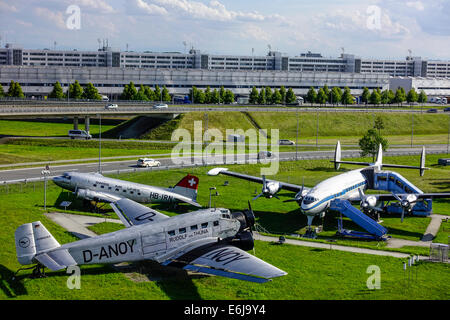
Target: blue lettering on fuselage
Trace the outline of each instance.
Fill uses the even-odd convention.
[[[336,198],[339,198],[343,196],[350,191],[352,191],[358,188],[367,184],[367,181],[363,181],[363,182],[356,184],[351,187],[345,189],[341,192],[334,194],[322,199],[316,203],[316,204],[309,208],[304,209],[302,210],[307,211],[315,208],[324,203]]]

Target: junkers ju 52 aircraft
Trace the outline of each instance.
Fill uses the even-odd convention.
[[[165,266],[177,267],[189,271],[198,272],[260,283],[266,282],[275,277],[286,275],[287,273],[246,252],[252,249],[254,244],[251,228],[256,221],[249,202],[249,209],[232,213],[227,209],[219,208],[209,208],[170,217],[128,199],[123,198],[110,204],[127,228],[114,232],[61,245],[57,241],[39,221],[25,224],[17,228],[15,235],[17,258],[20,264],[27,265],[37,263],[33,271],[33,276],[40,276],[46,267],[54,271],[75,265],[94,264],[105,264],[146,260],[153,260]]]
[[[230,171],[226,168],[214,168],[209,171],[208,175],[216,175],[221,174],[235,177],[263,184],[262,191],[255,199],[261,196],[268,198],[276,197],[276,193],[283,189],[296,192],[295,198],[286,201],[296,201],[300,206],[301,212],[307,216],[308,230],[306,235],[316,236],[310,227],[315,216],[323,217],[325,213],[329,209],[340,212],[369,232],[369,234],[360,233],[343,229],[340,224],[340,231],[341,235],[357,236],[372,239],[382,239],[387,230],[366,214],[373,215],[382,211],[390,213],[400,213],[402,221],[406,212],[416,215],[430,215],[432,207],[432,198],[450,198],[450,193],[424,193],[405,178],[395,172],[381,170],[385,168],[396,168],[419,169],[422,177],[425,170],[430,169],[425,167],[425,147],[422,151],[420,167],[413,166],[386,164],[382,163],[382,149],[380,144],[376,163],[341,161],[341,149],[339,141],[336,146],[334,163],[336,171],[343,164],[365,165],[363,169],[352,170],[324,180],[312,188],[266,179]],[[365,189],[381,190],[391,192],[384,194],[376,194],[364,195]],[[352,206],[350,202],[359,202],[361,211]]]
[[[53,178],[54,183],[63,188],[74,192],[77,197],[87,200],[108,203],[116,201],[122,198],[127,198],[142,203],[164,202],[169,203],[185,202],[194,206],[201,207],[196,201],[199,180],[196,176],[188,175],[181,180],[172,188],[167,189],[106,177],[98,173],[89,173],[67,172],[60,176]]]

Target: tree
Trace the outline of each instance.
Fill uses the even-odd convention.
[[[166,102],[170,102],[171,101],[171,97],[168,90],[164,84],[162,92],[162,101]]]
[[[96,100],[101,100],[101,96],[98,92],[97,88],[91,83],[88,83],[85,88],[84,88],[82,97],[85,99]]]
[[[225,99],[225,91],[224,86],[221,86],[220,90],[219,91],[220,100],[219,103],[223,103]]]
[[[144,93],[149,101],[155,101],[156,99],[154,93],[149,86],[144,86]]]
[[[264,104],[262,105],[266,104],[266,92],[265,88],[261,88],[258,98],[258,103],[260,104]]]
[[[418,101],[419,103],[423,103],[427,102],[427,96],[423,90],[421,90],[420,94],[418,96]]]
[[[323,89],[324,88],[320,88],[317,95],[317,102],[320,104],[325,104],[327,101],[327,97]]]
[[[408,93],[406,97],[407,102],[411,104],[418,101],[418,95],[414,88],[412,88]]]
[[[121,95],[121,99],[124,100],[134,100],[137,95],[137,91],[135,87],[133,82],[131,82],[127,85],[125,85],[124,89]],[[72,92],[70,92],[70,88],[69,87],[70,97],[73,97]]]
[[[275,89],[272,95],[272,99],[271,102],[273,104],[281,104],[282,102],[282,96],[280,92],[278,91],[280,90]]]
[[[234,95],[232,91],[230,90],[226,90],[224,96],[224,103],[229,104],[233,102],[234,102]]]
[[[381,102],[381,96],[378,90],[374,89],[371,95],[370,96],[369,100],[370,104],[377,105],[379,105]]]
[[[292,88],[289,88],[286,94],[286,98],[285,100],[286,104],[291,104],[296,102],[297,98]]]
[[[63,99],[64,97],[64,93],[60,83],[57,81],[54,85],[53,89],[49,95],[48,97],[50,98],[57,99]]]
[[[311,103],[311,105],[317,101],[317,94],[314,88],[312,87],[310,87],[309,91],[307,93],[306,97],[307,101]]]
[[[157,85],[156,84],[154,91],[155,102],[156,101],[161,101],[162,99],[162,94],[159,86]]]
[[[137,92],[135,96],[134,98],[133,96],[133,100],[143,101],[147,101],[149,100],[145,92],[145,87],[141,84],[138,91]]]
[[[393,104],[395,101],[395,96],[394,92],[390,89],[388,91],[388,101],[389,99],[388,103],[390,104]]]
[[[287,91],[286,93],[286,88],[283,86],[281,86],[279,92],[281,96],[281,100],[283,104],[286,104],[287,102],[286,97]]]
[[[211,99],[211,103],[218,104],[220,100],[220,95],[219,91],[216,90],[218,89],[214,89],[212,93]]]
[[[359,144],[361,151],[361,157],[368,156],[366,155],[371,155],[373,161],[375,161],[375,157],[378,152],[379,146],[381,144],[383,151],[386,151],[388,147],[388,141],[381,136],[374,128],[373,128],[368,130],[366,134],[359,140]]]
[[[0,85],[0,98],[5,96],[4,90],[1,84]]]
[[[22,89],[19,83],[17,82],[11,81],[8,91],[7,96],[12,97],[20,98],[24,98],[25,97],[23,93]]]
[[[347,87],[345,87],[342,95],[342,99],[341,99],[343,104],[347,105],[348,104],[354,104],[354,99],[350,92],[350,89]]]
[[[272,97],[273,93],[270,87],[266,87],[265,90],[265,92],[266,104],[270,104],[272,101]]]
[[[195,91],[194,100],[195,98],[195,103],[201,104],[205,103],[205,95],[203,91],[198,89]]]
[[[249,103],[252,104],[257,104],[258,102],[259,93],[258,92],[256,88],[257,87],[253,87],[250,93],[249,98]]]
[[[362,98],[361,98],[363,103],[367,104],[369,102],[370,94],[371,96],[369,89],[366,87],[363,88]]]
[[[381,94],[381,103],[384,105],[389,103],[390,101],[389,95],[389,91],[388,90],[384,90]]]
[[[339,104],[341,102],[342,96],[342,92],[339,87],[333,87],[331,91],[331,98],[330,102],[335,104]]]
[[[382,117],[381,116],[377,116],[375,119],[374,124],[374,129],[376,129],[378,130],[378,134],[381,135],[381,130],[385,128],[384,126],[384,122]]]
[[[211,103],[212,94],[211,91],[210,86],[207,86],[204,92],[205,99],[204,99],[205,101],[204,102],[208,104]]]
[[[196,99],[198,98],[198,94],[197,93],[198,89],[194,86],[193,85],[189,92],[189,96],[191,101],[193,102],[191,103],[198,103],[198,101]]]
[[[325,86],[323,88],[324,93],[327,98],[327,102],[331,102],[331,98],[330,91],[327,85],[325,83]]]
[[[400,87],[396,90],[395,95],[394,102],[399,104],[399,105],[405,101],[406,101],[406,97],[404,89],[401,87]]]

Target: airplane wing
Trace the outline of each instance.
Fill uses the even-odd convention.
[[[157,211],[138,203],[126,198],[123,198],[110,204],[112,208],[119,217],[124,225],[127,227],[131,227],[131,226],[149,223],[153,223],[161,221],[169,218],[169,217]]]
[[[95,200],[100,202],[104,202],[108,203],[116,201],[120,199],[122,199],[121,198],[115,195],[107,193],[108,192],[100,192],[92,190],[86,189],[77,189],[76,194],[77,197],[89,200]]]
[[[175,267],[190,271],[204,273],[253,282],[262,283],[269,281],[273,278],[286,275],[287,273],[252,255],[234,246],[227,244],[221,244],[216,242],[199,246],[191,250],[184,251],[176,256],[171,257],[162,263],[162,265]]]
[[[214,168],[214,169],[209,170],[208,175],[213,176],[220,174],[226,175],[246,180],[263,184],[263,180],[261,177],[257,177],[244,174],[231,171],[228,170],[228,168]],[[286,190],[295,192],[299,192],[302,188],[302,186],[297,185],[283,182],[279,182],[280,188]],[[309,188],[305,187],[304,186],[303,190],[309,190]],[[271,180],[267,179],[266,178],[267,182],[274,181],[276,180]]]
[[[450,193],[414,193],[412,194],[418,198],[416,199],[429,199],[446,198],[450,198]],[[377,197],[377,199],[381,201],[398,200],[393,194],[366,194],[366,196],[373,196]],[[402,198],[407,196],[411,194],[397,194],[395,195],[401,198]]]

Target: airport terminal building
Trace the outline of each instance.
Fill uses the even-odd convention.
[[[50,91],[57,80],[65,87],[77,80],[83,85],[89,82],[93,83],[101,93],[113,98],[122,92],[124,86],[132,81],[137,85],[166,86],[172,94],[186,94],[192,86],[204,89],[208,84],[212,89],[223,86],[238,95],[247,95],[253,86],[257,88],[268,86],[274,89],[283,86],[292,88],[297,95],[305,95],[310,87],[320,88],[326,84],[330,87],[338,86],[342,88],[348,86],[355,95],[359,95],[364,87],[386,89],[390,88],[390,82],[398,77],[421,77],[424,88],[440,88],[425,92],[429,95],[439,91],[450,96],[450,87],[446,78],[450,78],[450,61],[438,61],[424,60],[419,57],[408,57],[404,60],[378,60],[364,59],[351,54],[343,54],[335,58],[324,57],[318,53],[305,52],[297,56],[287,56],[275,51],[269,51],[266,56],[211,55],[192,49],[188,53],[170,52],[134,52],[115,50],[109,47],[103,47],[95,51],[27,49],[8,43],[4,48],[0,48],[0,83],[6,90],[11,80],[19,82],[27,96],[46,96]],[[431,87],[426,84],[427,79],[434,79]]]

